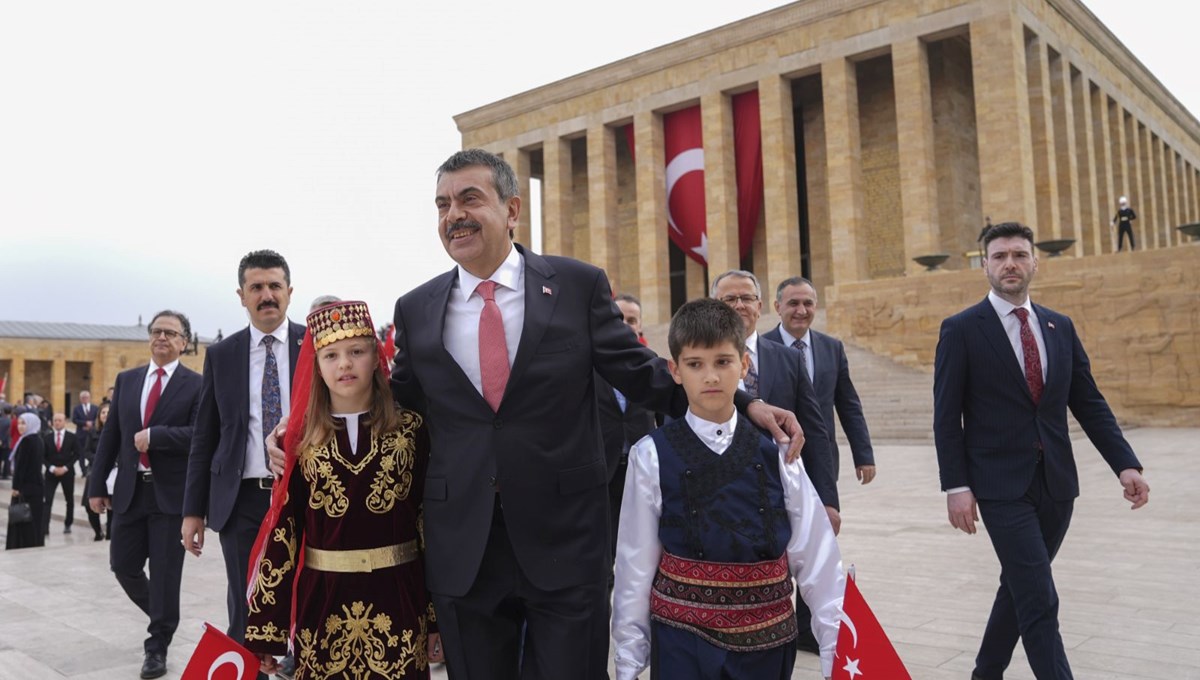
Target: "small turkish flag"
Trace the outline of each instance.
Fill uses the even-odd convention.
[[[883,629],[856,587],[854,578],[851,573],[847,576],[843,607],[843,618],[838,635],[832,680],[912,680]]]
[[[206,622],[204,632],[181,676],[181,680],[254,680],[257,676],[260,665],[258,657],[240,645],[220,630]]]

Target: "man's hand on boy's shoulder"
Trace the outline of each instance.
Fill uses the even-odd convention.
[[[755,399],[746,408],[746,415],[758,427],[767,431],[770,436],[779,444],[787,444],[786,459],[788,463],[795,462],[799,457],[805,441],[803,431],[793,412],[770,405],[760,399]]]

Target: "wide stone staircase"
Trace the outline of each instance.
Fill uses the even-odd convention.
[[[852,380],[860,398],[873,443],[933,443],[932,421],[933,415],[932,373],[902,365],[864,349],[845,343],[846,354]],[[837,426],[839,441],[845,442],[845,438],[839,422]]]

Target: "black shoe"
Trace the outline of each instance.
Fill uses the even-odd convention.
[[[71,527],[70,525],[66,525],[63,532],[65,534],[71,534]]]
[[[146,652],[144,661],[141,670],[140,677],[144,679],[158,678],[166,674],[165,654],[160,652]]]
[[[96,542],[103,541],[105,537],[104,536],[104,535],[100,533],[96,533],[93,540]]]

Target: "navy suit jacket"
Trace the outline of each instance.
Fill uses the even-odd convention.
[[[249,369],[250,331],[248,327],[207,348],[200,402],[188,465],[186,490],[184,494],[183,516],[207,516],[207,526],[218,532],[223,529],[231,516],[241,483],[245,459],[249,420]],[[289,376],[293,376],[306,326],[289,321]]]
[[[155,496],[160,511],[171,514],[180,514],[188,460],[188,454],[200,391],[201,379],[199,374],[180,364],[175,370],[162,393],[148,424],[150,431],[150,446],[148,452]],[[125,512],[130,507],[138,481],[137,470],[140,456],[134,445],[134,435],[142,429],[141,394],[149,364],[121,372],[117,377],[108,419],[102,431],[88,481],[88,497],[108,497],[106,480],[114,464],[118,466],[112,499],[114,513]]]
[[[655,429],[657,425],[654,413],[628,400],[623,412],[612,388],[602,377],[595,376],[597,408],[609,480],[613,479],[621,461],[621,457],[628,452],[628,448]]]
[[[837,339],[810,329],[814,362],[814,373],[811,377],[816,396],[829,437],[835,481],[838,476],[840,457],[834,420],[835,411],[849,442],[855,466],[875,464],[871,442],[860,399],[851,379],[843,343]],[[762,337],[782,344],[784,340],[777,326]]]
[[[793,412],[802,427],[805,441],[801,454],[803,466],[823,505],[840,508],[828,434],[812,384],[804,376],[801,364],[803,357],[800,351],[777,342],[763,341],[761,335],[758,344],[758,396],[769,404]]]
[[[936,352],[934,383],[934,430],[942,490],[969,485],[976,498],[990,500],[1016,500],[1029,489],[1041,453],[1049,492],[1055,500],[1070,500],[1079,495],[1078,477],[1068,430],[1067,413],[1068,407],[1114,472],[1141,467],[1090,373],[1090,363],[1070,318],[1034,304],[1046,349],[1044,390],[1039,403],[1035,405],[1016,354],[992,305],[987,299],[943,321]]]
[[[443,337],[447,303],[458,274],[455,268],[401,296],[395,307],[395,368],[392,374],[392,389],[400,404],[427,415],[432,445],[423,501],[428,588],[437,594],[453,597],[465,595],[477,577],[491,527],[494,503],[499,493],[509,540],[524,574],[540,589],[553,590],[606,580],[609,567],[608,466],[602,449],[593,375],[598,373],[636,404],[678,417],[686,411],[686,394],[672,380],[664,360],[642,345],[622,321],[604,271],[575,259],[537,255],[517,245],[524,258],[524,324],[500,409],[494,412],[445,347]]]

